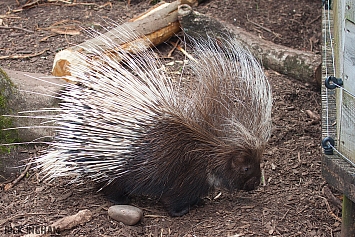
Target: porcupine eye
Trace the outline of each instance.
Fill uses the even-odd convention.
[[[249,165],[245,165],[241,167],[241,171],[245,174],[247,174],[251,172],[252,170],[252,169]]]
[[[231,165],[233,169],[238,170],[240,171],[238,172],[244,172],[244,173],[248,171],[250,168],[249,166],[245,164],[245,159],[242,157],[236,157],[232,159],[232,161]]]

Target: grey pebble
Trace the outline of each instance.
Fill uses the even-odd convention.
[[[140,221],[143,215],[143,211],[140,209],[136,207],[128,205],[113,205],[115,206],[111,206],[108,210],[108,215],[113,219],[121,222],[126,225],[134,225]]]

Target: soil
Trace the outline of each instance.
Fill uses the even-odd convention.
[[[89,187],[70,185],[61,179],[49,184],[38,181],[38,170],[30,170],[25,178],[7,192],[1,190],[0,205],[0,236],[19,236],[25,234],[28,227],[40,227],[47,226],[64,216],[72,215],[83,209],[89,209],[94,213],[91,221],[61,233],[62,236],[311,236],[339,236],[341,221],[341,211],[338,205],[334,204],[324,190],[329,188],[321,174],[321,121],[313,120],[306,114],[307,109],[317,114],[321,114],[321,99],[319,89],[268,69],[266,73],[272,86],[274,100],[273,115],[273,134],[265,152],[262,165],[265,177],[265,184],[250,192],[220,193],[213,193],[205,199],[205,204],[192,210],[183,217],[172,218],[167,215],[161,204],[148,198],[134,198],[132,205],[142,208],[144,212],[144,219],[136,226],[126,226],[108,217],[107,210],[111,203],[99,193]],[[70,5],[60,1],[55,3],[48,1],[37,1],[43,4],[17,11],[26,1],[1,1],[0,2],[0,56],[34,54],[48,49],[38,56],[20,59],[0,59],[0,67],[27,72],[38,72],[50,74],[55,52],[88,39],[89,35],[82,31],[80,35],[53,34],[47,27],[66,19],[83,27],[90,27],[100,30],[104,29],[99,25],[110,27],[110,19],[114,21],[125,21],[151,7],[150,3],[133,1],[128,7],[126,2],[112,1],[87,1],[77,0],[76,3],[95,3]],[[272,0],[210,0],[200,4],[196,10],[237,25],[267,40],[290,47],[319,54],[321,34],[321,0],[296,0],[292,1]],[[37,147],[19,147],[9,154],[3,156],[2,163],[6,172],[1,173],[2,178],[10,181],[20,174],[10,167],[39,153]],[[162,47],[162,55],[172,48]],[[18,233],[17,227],[21,227],[22,233]],[[172,56],[178,58],[179,51]],[[337,199],[339,194],[333,190]]]

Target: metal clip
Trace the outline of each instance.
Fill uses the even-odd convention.
[[[342,86],[343,84],[343,80],[341,78],[337,78],[333,76],[329,76],[326,80],[325,78],[325,84],[326,88],[330,89],[334,89],[338,86]]]
[[[322,0],[322,5],[323,5],[325,10],[331,10],[331,4],[332,6],[331,0]]]
[[[324,153],[327,155],[333,155],[333,148],[335,144],[334,140],[331,137],[327,137],[322,140],[322,146],[324,150]]]

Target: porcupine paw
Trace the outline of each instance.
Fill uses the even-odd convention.
[[[169,206],[167,210],[170,216],[175,217],[179,217],[184,215],[188,213],[191,209],[192,208],[196,206],[200,206],[204,205],[204,201],[200,198],[197,198],[189,203],[181,204],[183,203],[178,203],[167,205]]]
[[[186,206],[182,209],[174,209],[172,208],[168,209],[168,212],[170,216],[175,217],[179,217],[184,215],[188,213],[190,209],[190,206]]]
[[[115,182],[116,183],[111,183],[111,184],[104,187],[101,191],[106,197],[109,200],[113,203],[116,204],[127,204],[131,201],[130,200],[127,194],[125,193],[124,188],[121,184],[120,186],[119,183]]]
[[[127,195],[117,194],[108,194],[110,195],[106,195],[109,200],[113,203],[117,205],[122,205],[131,203],[130,202],[130,200],[128,196]]]

